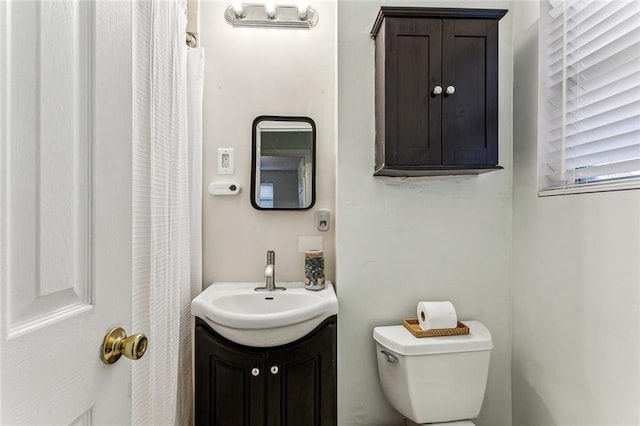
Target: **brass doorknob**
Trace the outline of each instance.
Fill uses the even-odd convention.
[[[139,333],[127,337],[125,330],[120,327],[116,327],[108,332],[105,336],[101,346],[100,355],[101,360],[106,364],[111,364],[117,361],[123,355],[132,360],[140,359],[146,351],[148,344],[148,340],[145,334]]]

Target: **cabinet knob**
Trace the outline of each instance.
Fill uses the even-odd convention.
[[[259,376],[260,372],[260,369],[256,367],[257,368],[253,368],[251,371],[252,376]]]
[[[271,374],[275,375],[278,374],[279,369],[277,365],[274,365],[270,367]]]
[[[451,95],[455,93],[455,87],[453,86],[448,86],[445,93],[448,95]]]
[[[433,88],[432,94],[435,95],[440,95],[443,91],[442,87],[438,85]]]

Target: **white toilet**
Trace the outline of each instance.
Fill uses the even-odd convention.
[[[455,425],[475,425],[469,420],[478,416],[484,396],[487,380],[490,352],[493,347],[490,331],[479,321],[463,321],[469,328],[469,335],[421,338],[417,338],[401,325],[395,326],[375,327],[373,335],[376,345],[379,379],[387,400],[400,414],[418,424]]]

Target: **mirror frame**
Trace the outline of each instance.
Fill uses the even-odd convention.
[[[309,210],[315,205],[316,197],[316,170],[317,166],[316,161],[316,128],[315,123],[310,117],[296,116],[282,116],[262,115],[255,118],[252,125],[252,146],[251,177],[250,200],[252,205],[255,209],[268,211],[275,210]],[[257,148],[257,134],[258,124],[263,121],[305,122],[311,125],[312,139],[312,153],[311,158],[313,167],[311,179],[311,197],[310,204],[305,207],[282,207],[264,208],[255,202],[256,190],[256,186]]]

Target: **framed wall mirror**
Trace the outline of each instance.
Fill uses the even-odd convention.
[[[302,210],[311,208],[315,201],[316,130],[314,121],[307,117],[258,116],[253,122],[252,137],[252,169],[250,198],[253,207],[260,210]]]

